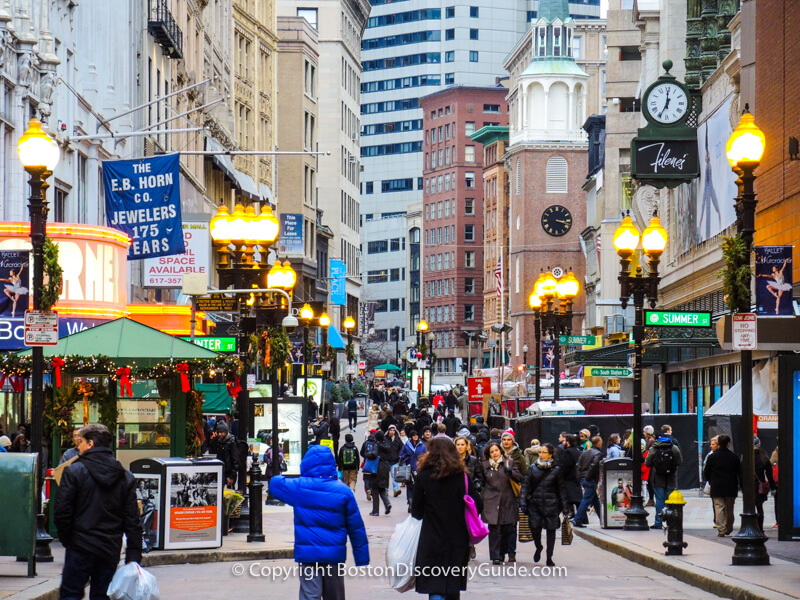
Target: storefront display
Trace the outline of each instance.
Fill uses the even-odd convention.
[[[298,397],[278,400],[278,440],[283,452],[288,469],[285,475],[299,475],[301,462],[308,445],[307,420],[307,406],[303,399]],[[274,401],[264,401],[266,397],[261,394],[266,392],[261,386],[257,386],[250,396],[254,409],[254,428],[255,436],[263,445],[271,442],[272,434]]]

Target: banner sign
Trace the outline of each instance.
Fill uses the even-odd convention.
[[[128,254],[128,260],[183,254],[185,250],[181,220],[179,169],[179,153],[132,160],[103,161],[103,173],[107,220],[108,225],[128,234],[132,241]]]
[[[184,273],[209,273],[211,241],[208,222],[185,222],[182,224],[185,253],[181,254],[146,259],[144,263],[144,287],[169,287],[174,288],[181,287]]]
[[[290,213],[282,213],[280,216],[280,225],[279,254],[283,256],[304,256],[304,219],[302,214]]]
[[[330,259],[330,285],[331,295],[330,300],[331,304],[339,306],[346,306],[346,266],[344,261],[336,259]]]
[[[17,250],[0,250],[0,280],[2,284],[2,295],[0,295],[0,315],[4,318],[18,319],[20,324],[24,322],[24,314],[29,305],[29,281],[30,277],[29,260],[29,252]]]
[[[758,315],[769,316],[793,316],[792,246],[756,246],[754,249],[755,253],[756,301]]]

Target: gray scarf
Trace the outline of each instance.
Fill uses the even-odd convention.
[[[544,460],[538,457],[535,463],[540,469],[547,470],[552,469],[554,465],[554,460],[551,456],[551,458]]]

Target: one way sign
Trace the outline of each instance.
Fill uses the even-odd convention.
[[[482,402],[484,394],[491,394],[491,381],[489,377],[468,377],[468,393],[470,402]]]

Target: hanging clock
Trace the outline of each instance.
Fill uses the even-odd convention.
[[[671,61],[665,61],[664,65],[667,71],[648,87],[644,94],[642,106],[645,118],[651,123],[664,126],[684,125],[692,107],[692,98],[687,87],[668,72],[672,65]]]
[[[557,237],[565,235],[571,229],[572,223],[572,216],[569,210],[565,207],[561,205],[553,205],[546,208],[543,213],[541,219],[542,227],[549,235]]]

